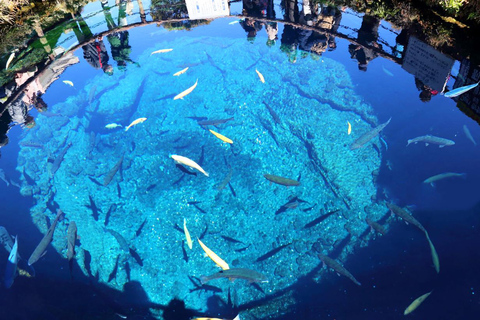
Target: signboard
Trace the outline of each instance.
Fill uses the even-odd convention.
[[[429,45],[421,41],[414,37],[410,37],[404,58],[402,68],[413,75],[423,83],[432,89],[441,92],[443,91],[454,63],[453,59],[441,53]]]
[[[206,19],[220,17],[229,15],[229,9],[228,0],[186,0],[186,4],[188,13],[190,19]]]

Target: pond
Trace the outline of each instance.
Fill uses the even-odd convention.
[[[460,248],[478,244],[479,158],[478,102],[480,74],[475,63],[458,55],[442,53],[410,30],[399,30],[386,21],[345,7],[293,2],[191,2],[161,6],[157,2],[92,2],[49,31],[36,30],[40,38],[6,56],[5,74],[15,77],[2,87],[2,138],[0,176],[3,258],[4,290],[1,305],[7,319],[191,319],[197,317],[256,319],[400,319],[408,305],[422,295],[434,291],[413,314],[420,319],[452,315],[468,317],[478,305],[472,278],[480,260]],[[30,51],[46,57],[42,62],[26,69],[21,65]]]

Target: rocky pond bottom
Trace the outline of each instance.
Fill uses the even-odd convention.
[[[301,277],[307,276],[318,282],[331,271],[321,270],[319,254],[336,259],[343,264],[356,247],[366,245],[370,236],[365,219],[378,220],[387,212],[386,206],[375,202],[375,178],[380,167],[382,146],[377,136],[363,148],[350,151],[350,145],[360,136],[378,124],[371,107],[358,96],[343,65],[331,59],[307,54],[293,65],[277,45],[271,48],[259,43],[246,45],[246,40],[222,37],[197,37],[179,31],[173,41],[158,40],[137,58],[139,66],[130,65],[125,73],[117,70],[112,76],[102,74],[88,80],[65,101],[49,107],[48,114],[38,114],[36,128],[27,131],[21,143],[17,170],[22,173],[21,193],[35,198],[36,204],[30,211],[35,223],[44,234],[56,215],[56,203],[66,217],[58,223],[53,242],[57,251],[67,257],[67,228],[74,220],[81,238],[77,243],[75,260],[82,272],[120,290],[129,281],[139,281],[153,303],[166,304],[175,298],[185,301],[186,307],[202,311],[207,310],[207,299],[214,295],[237,306],[252,306],[241,314],[243,320],[280,314],[296,301],[288,290]],[[266,277],[254,285],[244,280],[212,279],[203,288],[200,280],[221,270],[205,253],[197,238],[232,268],[248,268]],[[174,162],[171,155],[179,155],[195,161],[208,175]],[[192,238],[192,250],[188,245],[184,230],[184,222]],[[182,100],[173,97],[197,84]],[[144,119],[126,131],[125,127],[140,117]],[[288,178],[282,181],[270,181],[272,176]],[[274,296],[268,303],[253,303]],[[150,54],[162,49],[174,49],[168,52]],[[348,122],[353,126],[352,134],[347,133]],[[172,75],[186,68],[185,72],[177,76]],[[355,276],[355,266],[348,270]]]

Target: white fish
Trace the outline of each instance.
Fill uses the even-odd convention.
[[[452,98],[460,95],[478,86],[479,83],[474,84],[460,87],[450,91],[449,91],[443,95],[448,98]]]
[[[174,97],[173,100],[181,99],[192,92],[196,87],[198,83],[198,79],[197,79],[194,85],[187,89],[182,92]]]
[[[169,52],[174,50],[172,49],[161,49],[156,51],[155,51],[151,53],[151,55],[159,53],[164,53]]]
[[[233,25],[240,22],[240,20],[237,20],[230,22],[229,25]]]
[[[467,138],[476,146],[477,144],[470,132],[467,126],[465,125],[463,125],[463,130]]]
[[[140,123],[142,123],[148,119],[145,117],[141,117],[143,118],[139,118],[135,120],[129,125],[125,128],[125,131],[128,131],[130,127],[134,126]]]
[[[392,77],[395,75],[387,69],[382,65],[382,69],[384,73]]]
[[[17,237],[15,237],[15,241],[9,256],[7,264],[5,271],[5,275],[4,282],[6,289],[10,288],[13,284],[17,269],[18,255],[18,246]]]
[[[10,64],[14,58],[15,56],[15,51],[13,51],[9,57],[6,64],[5,70],[7,70]]]
[[[430,184],[433,186],[434,186],[434,182],[447,178],[455,177],[459,177],[466,178],[466,173],[456,173],[446,172],[448,173],[444,173],[433,176],[425,180],[424,183]]]
[[[206,176],[209,177],[209,173],[205,172],[203,168],[194,161],[186,157],[181,156],[177,155],[170,155],[171,158],[177,163],[182,164],[197,170],[202,173]]]
[[[113,123],[109,123],[111,124],[107,124],[105,127],[105,128],[110,129],[114,129],[118,127],[122,127],[122,125],[121,124]]]
[[[426,136],[421,136],[411,139],[407,140],[407,146],[413,143],[416,144],[419,142],[424,142],[427,147],[430,144],[434,144],[439,145],[440,149],[441,148],[445,146],[451,146],[455,145],[455,142],[451,140],[443,138],[430,135],[424,135]]]
[[[63,83],[64,83],[71,86],[71,87],[75,87],[74,86],[73,82],[68,80],[64,80]]]

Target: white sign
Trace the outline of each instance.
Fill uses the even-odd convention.
[[[404,58],[402,68],[417,78],[432,89],[442,92],[445,86],[452,67],[454,63],[453,59],[441,53],[429,45],[421,41],[414,37],[410,37]]]
[[[227,16],[231,13],[229,11],[228,0],[186,0],[186,4],[188,13],[190,19],[204,19],[220,17]]]

